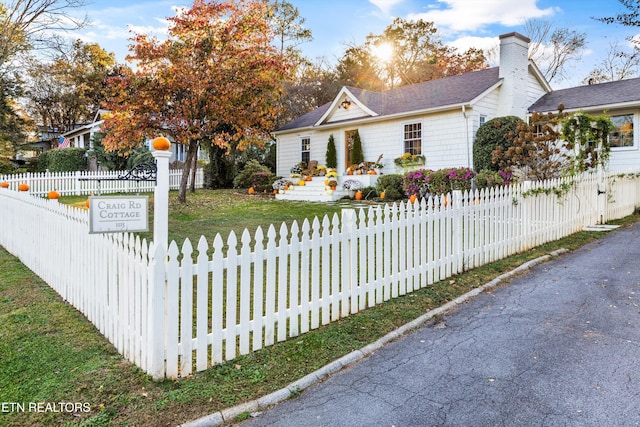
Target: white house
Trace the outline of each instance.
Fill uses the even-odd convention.
[[[608,167],[610,171],[619,172],[637,172],[640,168],[640,137],[638,132],[633,131],[638,128],[640,120],[640,78],[631,79],[576,87],[549,92],[542,97],[529,107],[529,112],[557,112],[560,104],[564,105],[564,111],[569,113],[580,111],[592,115],[608,115],[612,120],[616,127],[609,136],[611,151]]]
[[[338,154],[338,170],[343,172],[349,163],[351,137],[357,130],[362,142],[365,160],[374,161],[383,154],[384,173],[396,173],[393,160],[406,152],[425,155],[426,160],[425,169],[473,166],[472,147],[477,129],[486,121],[496,117],[512,115],[525,119],[533,112],[557,111],[558,104],[564,103],[566,111],[581,110],[590,113],[606,111],[614,116],[624,134],[614,147],[611,157],[611,168],[618,170],[640,168],[637,133],[632,132],[637,127],[640,114],[640,80],[638,79],[553,91],[535,64],[528,60],[529,38],[517,33],[500,35],[500,65],[496,67],[393,89],[383,92],[373,92],[345,86],[334,100],[296,119],[274,132],[277,140],[277,175],[287,176],[291,167],[302,160],[315,160],[324,165],[328,139],[333,134]]]
[[[62,137],[69,139],[70,147],[93,149],[93,142],[92,140],[95,133],[101,132],[102,126],[104,121],[101,116],[109,112],[105,110],[99,110],[95,117],[93,122],[76,128],[63,134]],[[171,153],[170,162],[179,161],[184,162],[186,158],[186,146],[182,144],[178,144],[172,141],[170,151]],[[145,140],[145,146],[153,151],[153,148],[150,144],[150,140]]]

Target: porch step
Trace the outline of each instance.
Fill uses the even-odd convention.
[[[326,178],[322,177],[315,177],[310,181],[306,181],[304,186],[296,185],[285,191],[284,194],[276,194],[276,200],[306,201],[325,202],[340,200],[347,195],[347,191],[342,189],[336,189],[331,194],[327,194],[324,183]]]

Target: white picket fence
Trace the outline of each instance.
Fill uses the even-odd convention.
[[[0,181],[9,183],[11,189],[17,190],[20,183],[25,183],[29,185],[31,194],[37,196],[46,196],[50,190],[55,190],[63,196],[71,195],[80,196],[80,195],[141,192],[152,192],[156,183],[152,181],[133,181],[119,178],[125,175],[127,171],[76,171],[74,172],[53,172],[0,175]],[[171,169],[169,173],[169,184],[171,189],[178,189],[182,178],[182,169]],[[195,182],[195,188],[203,188],[204,176],[203,168],[199,168],[196,173]]]
[[[129,235],[88,235],[87,212],[13,191],[0,189],[0,223],[5,224],[0,235],[0,243],[54,288],[61,296],[85,314],[125,357],[156,378],[183,376],[292,337],[467,270],[577,232],[584,226],[627,216],[640,206],[640,178],[632,176],[610,178],[609,192],[599,196],[595,177],[586,177],[561,196],[545,190],[559,182],[519,185],[472,194],[458,193],[445,199],[427,200],[414,204],[383,205],[303,222],[257,230],[253,236],[246,229],[239,238],[232,232],[225,241],[219,234],[210,241],[203,235],[197,244],[197,257],[189,239],[180,246],[172,241],[165,255],[164,245],[153,245]]]

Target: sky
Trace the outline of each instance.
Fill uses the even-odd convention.
[[[394,18],[417,19],[434,22],[442,41],[463,51],[470,47],[486,49],[498,46],[498,35],[515,31],[525,34],[522,25],[527,18],[536,18],[551,21],[555,27],[566,27],[586,35],[587,48],[580,60],[568,67],[568,79],[551,83],[555,89],[579,85],[586,75],[604,59],[610,44],[614,42],[625,43],[625,36],[640,36],[640,29],[611,24],[607,25],[591,18],[609,16],[626,11],[617,0],[359,0],[289,0],[299,11],[313,35],[313,41],[299,46],[305,56],[312,60],[322,58],[335,64],[348,45],[361,45],[368,34],[381,34]],[[190,1],[176,0],[147,1],[143,0],[87,0],[87,7],[75,12],[87,15],[92,22],[90,27],[72,36],[88,43],[95,42],[107,51],[115,53],[118,62],[124,63],[128,51],[129,39],[134,33],[162,35],[166,33],[166,17],[174,16],[176,7],[190,5]]]

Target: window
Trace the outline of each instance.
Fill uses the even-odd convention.
[[[306,162],[304,163],[308,164],[310,160],[310,137],[306,137],[301,139],[301,161]]]
[[[421,123],[413,123],[404,125],[404,152],[414,155],[422,154],[422,140]]]
[[[486,121],[487,116],[485,115],[480,115],[479,118],[479,126],[485,125],[484,124]]]
[[[612,116],[611,119],[615,127],[609,135],[609,139],[610,147],[615,148],[630,147],[634,147],[634,127],[633,114],[626,114],[624,115],[620,115]]]

